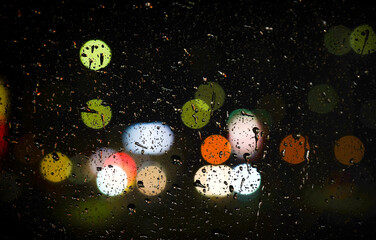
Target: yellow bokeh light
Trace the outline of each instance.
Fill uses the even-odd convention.
[[[69,177],[70,174],[72,169],[72,164],[69,158],[65,155],[59,152],[53,152],[45,156],[41,163],[40,168],[41,173],[44,178],[49,181],[54,182],[60,182],[64,180]]]

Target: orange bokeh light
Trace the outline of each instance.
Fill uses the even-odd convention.
[[[137,173],[137,167],[135,162],[132,157],[127,154],[123,152],[118,152],[113,154],[105,160],[103,167],[109,166],[110,165],[114,166],[119,166],[127,174],[128,182],[128,186],[132,186],[135,181]]]
[[[335,144],[334,148],[335,158],[341,163],[347,165],[352,165],[361,161],[364,155],[365,149],[365,148],[361,140],[354,136],[345,136],[336,141]]]
[[[211,164],[217,165],[222,163],[226,161],[230,156],[231,152],[231,146],[228,140],[224,137],[220,135],[211,135],[204,140],[201,145],[201,153],[205,161],[206,161]]]
[[[283,160],[289,163],[294,164],[298,164],[304,161],[304,160],[308,160],[308,156],[310,148],[308,141],[308,137],[307,137],[300,135],[294,136],[290,134],[283,139],[280,144],[279,151]]]

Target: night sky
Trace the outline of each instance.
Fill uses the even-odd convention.
[[[334,26],[342,25],[352,30],[365,23],[376,30],[375,8],[355,1],[284,1],[278,4],[267,1],[251,1],[221,2],[176,0],[168,3],[153,1],[89,1],[85,4],[74,1],[38,1],[12,1],[4,0],[0,7],[1,45],[0,71],[1,83],[9,92],[10,110],[5,122],[9,129],[3,138],[7,151],[1,158],[0,170],[2,174],[0,185],[1,235],[3,239],[132,239],[181,239],[186,236],[195,239],[374,239],[376,219],[376,164],[373,152],[376,133],[375,100],[376,84],[375,53],[361,55],[352,50],[341,56],[330,53],[324,43],[324,35]],[[103,146],[123,152],[122,134],[128,126],[141,122],[162,122],[172,128],[175,138],[172,148],[160,156],[138,156],[140,163],[147,160],[158,162],[166,169],[167,184],[163,192],[156,196],[144,196],[135,187],[120,197],[110,198],[100,193],[94,180],[79,186],[67,180],[53,184],[41,176],[39,164],[45,155],[54,151],[62,152],[70,158],[79,155],[89,156]],[[234,192],[223,198],[209,198],[198,193],[193,180],[196,171],[206,164],[200,152],[202,141],[210,135],[217,134],[227,137],[230,131],[226,126],[229,114],[236,109],[267,109],[273,119],[262,154],[250,163],[261,173],[261,188],[251,196],[238,197]],[[225,102],[220,109],[213,111],[209,123],[201,129],[192,129],[183,124],[181,116],[182,106],[194,97],[199,85],[215,81],[225,90]],[[81,63],[79,52],[84,42],[101,39],[111,48],[112,58],[107,66],[97,71],[90,70]],[[294,165],[282,160],[279,143],[289,134],[307,136],[310,148],[309,160]],[[102,129],[90,129],[82,122],[81,113],[90,99],[102,99],[112,110],[112,120]],[[353,135],[363,142],[365,152],[360,162],[346,166],[335,159],[334,147],[339,138]],[[337,103],[329,113],[313,112],[307,100],[310,90],[320,84],[329,84],[338,95]],[[232,155],[225,164],[232,167],[243,161]],[[78,220],[81,214],[89,214],[91,218],[87,222]],[[31,148],[27,156],[21,152]]]

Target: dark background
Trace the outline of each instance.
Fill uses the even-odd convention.
[[[375,202],[375,159],[373,154],[375,129],[368,128],[361,123],[359,111],[365,101],[373,99],[376,91],[375,74],[375,54],[361,56],[352,51],[343,56],[336,56],[329,53],[323,44],[324,31],[335,25],[343,25],[352,29],[364,23],[376,28],[375,8],[357,1],[284,1],[280,3],[265,1],[252,1],[222,2],[177,0],[169,3],[146,1],[103,2],[93,1],[83,4],[77,1],[1,1],[1,45],[0,74],[6,77],[12,97],[11,127],[9,136],[10,150],[2,164],[2,171],[16,174],[18,184],[24,193],[12,202],[1,203],[1,234],[4,239],[14,239],[20,236],[39,239],[118,238],[180,239],[184,236],[201,239],[213,238],[308,239],[373,239],[375,232],[375,204],[358,214],[356,209],[348,212],[312,207],[304,194],[313,186],[318,187],[333,183],[333,176],[345,179],[359,189],[351,197],[362,202],[364,193],[371,202]],[[130,194],[118,210],[123,212],[104,227],[90,228],[67,224],[54,213],[61,206],[98,193],[95,186],[77,186],[67,183],[52,186],[39,177],[38,166],[17,162],[12,151],[12,142],[29,133],[36,134],[35,141],[46,153],[57,150],[71,156],[81,153],[88,155],[100,147],[121,148],[121,132],[132,122],[164,121],[174,129],[176,142],[172,151],[158,160],[167,162],[173,176],[165,192],[148,204],[140,194]],[[213,134],[225,134],[226,113],[239,108],[256,109],[262,96],[269,94],[280,95],[285,103],[286,115],[271,129],[266,156],[255,163],[262,175],[263,189],[253,199],[242,201],[231,196],[223,200],[210,200],[197,194],[192,181],[194,173],[202,164],[198,131],[184,127],[177,109],[194,96],[197,87],[203,82],[203,78],[218,82],[225,90],[227,96],[224,106],[214,114],[209,124],[200,131],[203,138]],[[312,152],[310,164],[290,165],[280,159],[278,149],[280,141],[293,131],[309,136]],[[113,117],[106,130],[95,131],[84,126],[80,118],[80,109],[88,99],[101,98],[112,105]],[[112,48],[112,60],[107,67],[97,72],[87,69],[81,64],[78,54],[81,45],[90,39],[101,39]],[[334,159],[333,148],[335,140],[346,135],[355,135],[364,143],[366,151],[364,158],[359,164],[350,167],[341,165]],[[336,89],[340,99],[335,111],[322,115],[310,111],[307,102],[307,95],[312,86],[326,82]],[[179,155],[184,163],[180,166],[173,165],[169,159],[174,154]],[[126,207],[132,202],[138,211],[130,215]],[[303,187],[298,187],[307,171],[309,176]]]

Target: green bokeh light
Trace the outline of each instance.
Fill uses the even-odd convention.
[[[188,127],[194,129],[198,129],[203,127],[208,124],[208,123],[210,119],[211,109],[209,105],[204,101],[200,99],[194,99],[187,102],[183,105],[182,110],[181,117],[184,124]]]
[[[324,43],[329,52],[335,55],[343,55],[347,53],[351,50],[350,41],[349,42],[351,31],[350,29],[342,25],[338,25],[338,26],[331,27],[324,36]]]
[[[354,29],[350,36],[350,42],[351,46],[355,52],[359,54],[364,55],[372,53],[376,51],[376,35],[372,27],[368,25],[361,25]]]
[[[85,112],[81,112],[81,116],[84,123],[87,126],[94,129],[100,129],[105,127],[110,121],[112,117],[112,111],[110,106],[106,106],[104,105],[102,100],[98,99],[92,99],[85,104],[87,104],[87,108]]]
[[[111,59],[111,50],[108,45],[104,42],[100,40],[90,40],[83,45],[80,50],[80,58],[83,65],[88,68],[92,70],[98,70],[105,67],[110,63]]]
[[[224,104],[225,98],[225,92],[221,86],[218,83],[214,82],[209,82],[206,84],[201,84],[195,94],[195,99],[200,99],[204,101],[210,106],[212,110],[216,110],[220,108]]]

